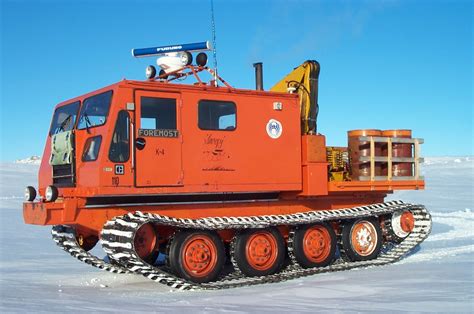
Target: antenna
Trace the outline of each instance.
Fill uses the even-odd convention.
[[[213,42],[212,46],[213,50],[214,68],[214,77],[215,87],[219,86],[218,85],[218,83],[217,76],[218,78],[217,69],[217,61],[216,42],[215,22],[214,15],[214,11],[213,0],[211,0],[211,17],[212,37]]]

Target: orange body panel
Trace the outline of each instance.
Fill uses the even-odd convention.
[[[304,135],[301,137],[302,155],[302,164],[303,184],[303,188],[300,194],[302,196],[320,196],[328,194],[328,165],[326,155],[326,150],[325,137],[322,135]]]
[[[319,162],[327,162],[326,153],[326,143],[325,136],[321,135],[303,135],[301,140],[302,146],[302,164],[307,165],[308,163]]]
[[[300,195],[305,196],[313,196],[328,195],[328,163],[324,162],[320,162],[318,163],[310,163],[307,165],[302,166],[303,176],[303,189]]]

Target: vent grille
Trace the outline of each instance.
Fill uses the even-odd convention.
[[[53,185],[60,187],[68,187],[75,186],[75,182],[74,165],[72,164],[67,164],[63,165],[54,165],[53,168]]]

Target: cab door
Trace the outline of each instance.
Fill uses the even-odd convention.
[[[136,187],[142,187],[165,186],[173,186],[182,185],[183,178],[182,171],[182,136],[180,132],[179,120],[181,99],[179,93],[168,93],[144,91],[136,91],[135,95],[136,113],[135,142],[135,149]]]

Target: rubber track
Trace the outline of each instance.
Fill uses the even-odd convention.
[[[77,242],[75,233],[74,229],[68,226],[61,225],[57,225],[52,228],[52,237],[54,242],[64,250],[74,257],[81,261],[94,267],[108,271],[114,273],[131,273],[128,269],[123,267],[119,265],[115,265],[108,263],[97,257],[92,255],[88,252],[81,248]]]
[[[114,264],[107,263],[85,251],[81,249],[75,240],[74,230],[70,227],[58,226],[53,227],[53,237],[59,246],[80,260],[96,267],[113,272],[132,272],[140,274],[152,280],[179,290],[193,290],[204,289],[208,290],[232,288],[266,283],[279,282],[320,273],[346,270],[361,267],[384,265],[398,261],[426,238],[431,230],[431,217],[423,205],[406,204],[401,201],[393,201],[385,203],[337,210],[315,211],[285,215],[274,215],[239,217],[216,217],[195,219],[180,219],[154,214],[137,212],[114,218],[105,224],[101,236],[102,247]],[[161,268],[153,267],[142,260],[134,253],[133,240],[136,231],[144,224],[151,223],[173,226],[182,229],[201,229],[210,230],[260,228],[282,225],[294,226],[325,221],[342,221],[365,217],[387,215],[400,210],[411,210],[415,218],[415,226],[413,232],[400,243],[386,242],[378,259],[360,262],[347,262],[341,257],[328,267],[304,269],[297,264],[292,253],[292,241],[291,231],[288,243],[288,251],[290,258],[290,264],[277,274],[260,277],[246,277],[237,269],[232,273],[221,278],[215,282],[197,284],[183,280]],[[234,247],[231,243],[231,256]]]

